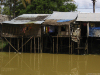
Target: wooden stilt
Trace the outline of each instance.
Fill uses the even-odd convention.
[[[71,42],[71,55],[72,53],[72,40]]]
[[[10,45],[9,43],[9,45],[9,53],[11,48]],[[10,39],[10,44],[11,42],[11,37]]]
[[[79,53],[79,40],[78,42],[78,55]]]
[[[87,55],[88,53],[88,37],[87,39]]]
[[[40,36],[40,51],[42,54],[43,47],[42,42],[42,38]]]
[[[16,50],[8,40],[4,37],[5,39],[11,46],[17,53],[19,51],[17,50]]]
[[[18,51],[19,49],[19,37],[18,39]]]
[[[30,37],[30,39],[25,42],[22,46],[26,45],[33,37],[34,36]],[[21,47],[17,50],[19,50],[23,47]]]
[[[38,38],[38,54],[39,52],[39,36]]]
[[[69,55],[70,53],[70,35],[69,37]]]
[[[54,52],[54,37],[53,39],[53,54]]]
[[[62,51],[62,38],[61,40],[61,53]]]
[[[22,37],[22,53],[23,51],[23,35]]]
[[[3,50],[3,38],[2,41],[2,50],[1,53]]]
[[[34,39],[34,53],[36,53],[35,42],[35,36]]]
[[[58,52],[58,34],[57,36],[57,54]]]
[[[30,49],[31,54],[32,52],[32,40],[31,38]]]

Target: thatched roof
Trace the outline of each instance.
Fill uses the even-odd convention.
[[[57,26],[64,25],[71,25],[69,24],[75,21],[76,20],[72,20],[67,22],[56,22],[59,20],[54,20],[48,19],[50,20],[45,20],[45,22],[41,24],[46,25],[59,25]]]

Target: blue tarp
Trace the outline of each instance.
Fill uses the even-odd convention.
[[[67,22],[72,20],[59,20],[56,22]]]
[[[89,27],[89,36],[92,37],[100,37],[99,33],[96,33],[97,31],[100,32],[100,27]],[[97,36],[97,34],[98,34],[98,35]]]

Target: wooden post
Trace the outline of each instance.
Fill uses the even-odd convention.
[[[54,52],[54,37],[53,39],[53,54]]]
[[[78,42],[78,55],[79,53],[79,40]]]
[[[72,53],[72,40],[71,42],[71,55]]]
[[[2,40],[2,52],[3,50],[3,38]]]
[[[22,37],[22,53],[23,51],[23,35]]]
[[[40,50],[41,48],[41,52],[42,54],[43,46],[43,37],[40,37],[40,48],[41,46]]]
[[[18,51],[19,49],[19,37],[18,39]]]
[[[57,36],[57,54],[58,52],[58,34]]]
[[[39,36],[38,38],[38,54],[39,52]]]
[[[30,49],[31,54],[32,52],[32,40],[31,38]]]
[[[36,53],[35,42],[35,36],[34,39],[34,53]]]
[[[70,23],[69,25],[69,55],[70,53]]]
[[[9,53],[11,48],[10,45],[9,43],[9,45]],[[10,39],[10,44],[11,42],[11,37]]]

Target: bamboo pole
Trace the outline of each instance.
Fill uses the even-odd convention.
[[[2,41],[2,50],[1,53],[3,50],[3,38]]]
[[[23,51],[23,35],[22,37],[22,53]]]
[[[71,55],[72,53],[72,40],[71,42]]]
[[[22,46],[26,45],[33,37],[34,36],[30,37],[30,39],[25,42]],[[17,50],[19,50],[23,47],[21,47]]]
[[[54,37],[53,39],[53,54],[54,52]]]
[[[18,39],[18,51],[19,49],[19,37]]]
[[[9,44],[9,46],[9,53],[11,48]],[[10,44],[11,42],[11,37],[10,39]]]
[[[35,42],[35,36],[34,39],[34,53],[36,53]]]
[[[39,52],[39,36],[38,38],[38,54]]]
[[[4,37],[5,39],[11,46],[17,53],[18,51],[18,50],[14,48],[12,44]]]
[[[43,40],[42,42],[43,38],[42,40],[43,37],[40,37],[40,49],[42,54],[43,46]]]
[[[70,23],[69,25],[69,55],[70,53]]]
[[[30,49],[31,54],[32,52],[32,40],[31,38]]]
[[[57,54],[58,52],[58,34],[57,36]]]

